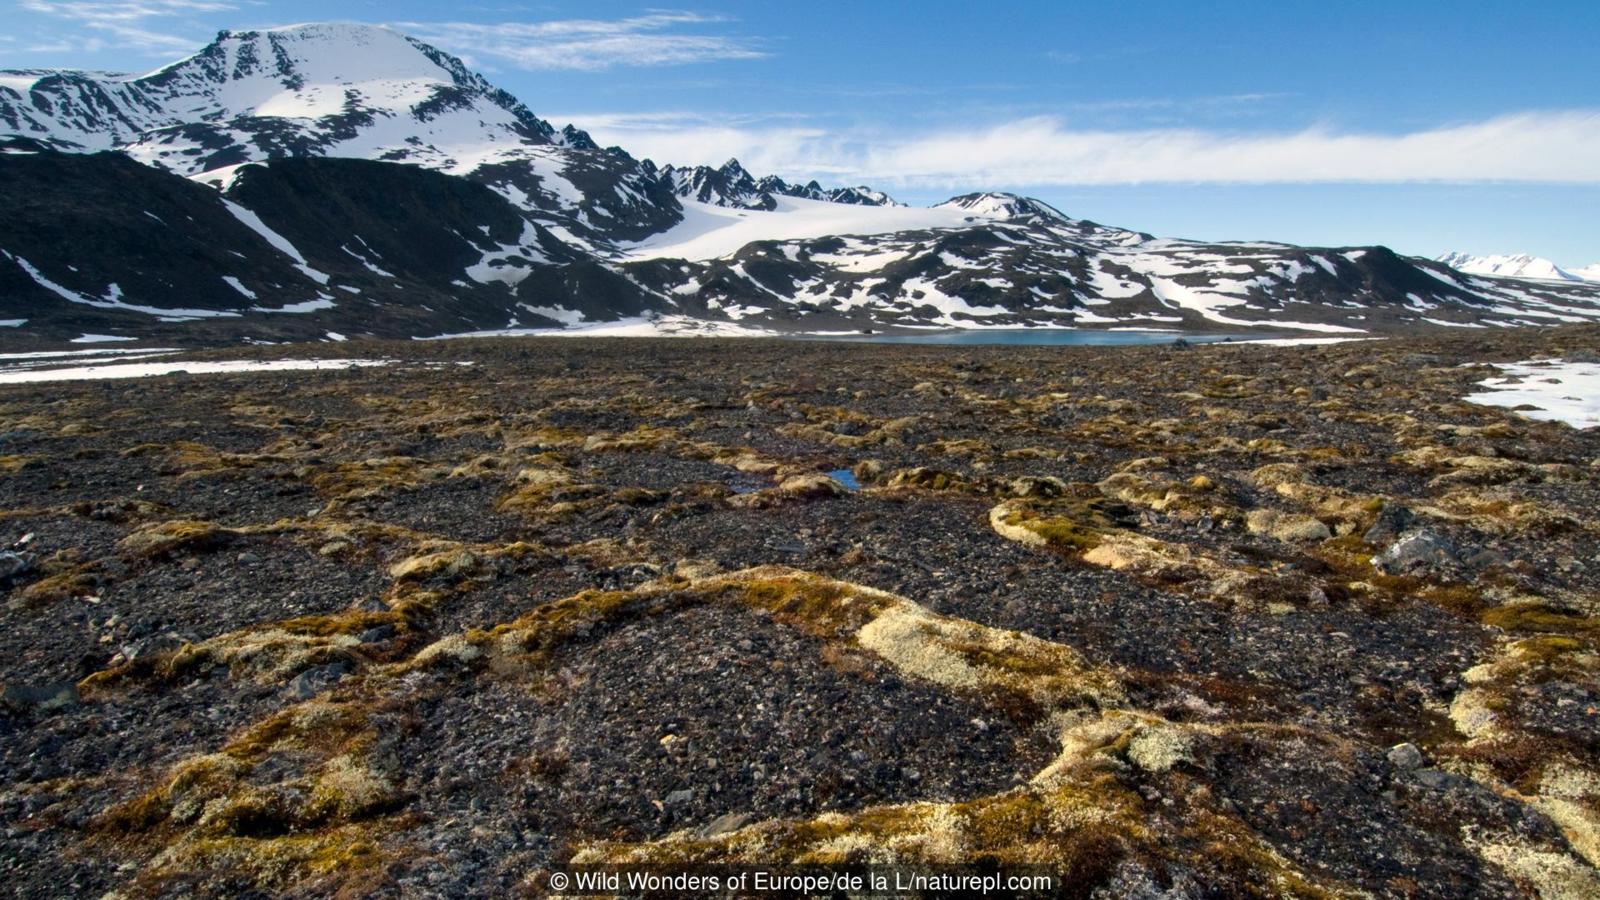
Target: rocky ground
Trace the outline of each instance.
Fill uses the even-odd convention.
[[[991,862],[1044,865],[1081,896],[1595,897],[1600,891],[1600,435],[1461,401],[1497,362],[1600,355],[1600,328],[1452,333],[1321,347],[961,348],[783,342],[537,340],[353,344],[254,353],[396,358],[388,368],[0,387],[0,871],[17,896],[542,894],[545,872],[571,862]]]

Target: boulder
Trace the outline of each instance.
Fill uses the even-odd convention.
[[[1372,560],[1373,567],[1385,575],[1407,575],[1424,574],[1448,568],[1458,564],[1455,549],[1449,541],[1431,530],[1424,528],[1408,531]]]
[[[1300,542],[1325,540],[1331,537],[1331,532],[1324,523],[1312,516],[1269,509],[1258,509],[1250,512],[1247,517],[1247,526],[1250,532],[1271,537],[1277,540],[1289,542]]]

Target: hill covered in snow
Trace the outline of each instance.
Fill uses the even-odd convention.
[[[1526,254],[1494,255],[1478,256],[1457,252],[1450,252],[1437,257],[1438,261],[1464,272],[1472,274],[1541,280],[1579,282],[1584,281],[1600,281],[1600,264],[1582,269],[1564,269],[1547,259]]]
[[[384,27],[318,24],[223,33],[196,54],[141,76],[31,69],[0,74],[0,335],[67,339],[86,333],[207,341],[309,339],[337,333],[405,336],[669,321],[740,333],[919,328],[1046,327],[1359,332],[1439,324],[1466,326],[1534,324],[1600,318],[1600,291],[1571,272],[1523,264],[1407,258],[1380,247],[1304,248],[1284,244],[1183,242],[1080,220],[1037,200],[1001,193],[964,194],[929,208],[909,208],[866,186],[835,188],[749,173],[734,159],[719,167],[660,165],[596,143],[573,124],[558,129],[447,53]]]

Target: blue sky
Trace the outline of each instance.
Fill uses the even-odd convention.
[[[558,125],[568,121],[657,162],[716,163],[736,155],[756,172],[842,183],[868,182],[912,203],[933,202],[970,189],[1008,189],[1039,196],[1074,215],[1157,233],[1204,238],[1263,238],[1321,244],[1385,243],[1405,253],[1530,251],[1569,266],[1600,262],[1600,3],[1589,2],[1473,3],[1004,3],[707,3],[667,8],[608,2],[433,4],[417,2],[268,3],[245,0],[7,0],[7,27],[0,37],[0,66],[144,70],[186,54],[221,29],[325,20],[387,23],[455,52]]]

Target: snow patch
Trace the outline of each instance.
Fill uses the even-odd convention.
[[[293,260],[296,267],[304,274],[320,285],[326,285],[331,277],[309,266],[301,253],[285,238],[270,228],[253,212],[223,197],[222,202],[230,213],[242,223],[254,231],[275,248]]]
[[[837,236],[883,234],[926,229],[962,227],[970,216],[967,211],[955,208],[884,207],[844,204],[779,196],[773,211],[730,208],[684,199],[684,219],[672,228],[639,242],[619,246],[618,257],[625,260],[670,258],[692,260],[707,260],[726,256],[755,241],[785,241]]]
[[[1576,362],[1553,359],[1496,365],[1508,377],[1487,379],[1478,383],[1489,390],[1467,395],[1464,399],[1471,403],[1509,408],[1528,418],[1544,421],[1561,421],[1575,428],[1584,429],[1600,426],[1600,364]],[[1515,409],[1521,406],[1535,407],[1531,409]]]
[[[222,276],[222,280],[235,290],[248,299],[253,301],[259,298],[257,294],[243,285],[238,278],[231,276]]]
[[[341,370],[352,368],[391,365],[394,360],[348,359],[188,362],[182,361],[169,361],[150,363],[113,364],[54,369],[0,372],[0,384],[9,384],[150,377],[181,372],[191,374],[231,374],[261,372]]]

